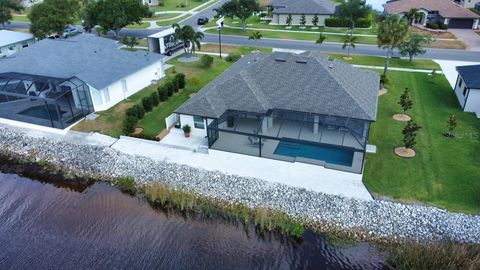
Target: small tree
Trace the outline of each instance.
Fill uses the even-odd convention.
[[[293,19],[292,15],[290,13],[286,18],[286,24],[289,26],[291,26]]]
[[[406,125],[402,131],[402,133],[404,136],[403,140],[403,144],[405,148],[410,149],[416,144],[416,140],[417,132],[421,127],[416,124],[413,120],[409,120]]]
[[[217,12],[217,16],[223,16],[232,18],[237,16],[242,22],[242,31],[246,33],[246,20],[255,12],[260,11],[260,7],[257,0],[232,0],[225,2],[219,9],[213,9]]]
[[[433,38],[428,34],[424,34],[414,33],[414,32],[409,35],[409,37],[407,41],[402,43],[399,47],[399,51],[402,56],[404,56],[408,55],[409,57],[409,63],[411,63],[413,59],[413,57],[419,55],[419,54],[423,54],[427,51],[424,48],[425,45],[428,45],[433,42]]]
[[[342,49],[348,48],[347,51],[347,57],[350,57],[350,50],[351,48],[355,49],[357,37],[355,36],[351,36],[348,34],[346,34],[343,39],[343,42]]]
[[[251,33],[248,39],[250,40],[254,40],[255,44],[255,51],[257,51],[257,44],[258,40],[260,40],[263,36],[260,31],[255,31]]]
[[[63,31],[68,25],[73,24],[78,14],[80,8],[78,0],[44,0],[43,2],[33,5],[27,16],[30,21],[30,31],[37,39],[42,39],[52,34],[57,34],[62,35]]]
[[[317,27],[319,22],[319,18],[317,14],[315,14],[311,21],[313,26],[316,27]]]
[[[444,133],[444,136],[447,137],[452,138],[456,136],[453,134],[453,130],[457,127],[457,121],[455,115],[451,115],[448,120],[447,123],[447,132]]]
[[[4,30],[6,28],[5,24],[10,22],[13,19],[12,12],[18,12],[23,10],[23,6],[21,5],[19,1],[13,0],[0,0],[0,24],[2,24]]]
[[[320,31],[318,39],[316,40],[316,44],[320,46],[324,43],[323,42],[328,38],[321,32]]]
[[[407,111],[412,108],[413,102],[410,97],[408,88],[406,88],[405,87],[404,92],[400,97],[400,99],[398,103],[402,108],[403,112],[403,114],[406,114]]]
[[[306,23],[306,19],[305,14],[302,14],[300,18],[300,24],[303,28],[304,27]]]
[[[138,45],[139,43],[138,39],[135,37],[131,37],[123,36],[121,40],[121,44],[122,43],[127,46],[127,47],[132,48]]]

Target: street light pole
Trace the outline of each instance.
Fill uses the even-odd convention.
[[[222,27],[218,27],[219,39],[219,54],[220,58],[222,58],[221,43],[221,31]]]

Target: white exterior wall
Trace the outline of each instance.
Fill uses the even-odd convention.
[[[191,135],[194,136],[204,137],[207,136],[207,126],[214,120],[212,119],[204,119],[205,124],[205,128],[203,129],[201,129],[195,128],[194,123],[194,117],[190,115],[188,115],[180,114],[180,124],[182,129],[184,125],[189,125],[191,128]]]
[[[475,8],[475,4],[478,3],[480,3],[480,0],[464,0],[460,3],[466,8]]]
[[[151,84],[152,80],[158,80],[165,75],[162,61],[159,61],[138,71],[114,83],[103,89],[98,90],[89,85],[92,99],[95,111],[102,111],[110,108],[119,102],[138,92]]]
[[[459,102],[460,106],[462,107],[465,112],[472,112],[476,113],[477,117],[480,117],[480,89],[468,89],[468,86],[465,95],[463,95],[463,92],[466,86],[461,77],[462,76],[458,76],[455,87],[455,93]]]
[[[12,44],[6,46],[0,47],[0,58],[3,57],[9,56],[13,54],[17,51],[23,49],[24,44],[25,45],[29,46],[34,44],[35,43],[35,39],[28,39],[30,40],[26,40]]]
[[[273,17],[272,23],[282,25],[286,25],[286,20],[288,16],[288,14],[274,14]],[[298,14],[292,14],[292,25],[300,25],[300,20],[302,15]],[[319,26],[325,26],[325,19],[332,17],[329,15],[318,15],[319,20],[318,25]],[[305,15],[306,21],[306,25],[311,26],[313,25],[312,20],[315,15]]]

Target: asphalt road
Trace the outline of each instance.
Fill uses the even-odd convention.
[[[280,48],[302,50],[318,50],[326,52],[344,53],[345,52],[342,48],[342,44],[336,43],[330,43],[326,42],[320,46],[317,45],[312,41],[286,40],[265,38],[256,42],[259,47]],[[476,62],[480,62],[480,52],[462,50],[440,49],[427,49],[426,53],[417,58],[424,58],[444,60],[471,61]],[[378,56],[385,56],[385,51],[376,46],[368,45],[356,45],[356,48],[351,50],[353,54],[360,54]],[[218,3],[213,5],[205,10],[194,15],[180,24],[187,24],[198,27],[196,22],[199,16],[205,16],[212,19],[216,13],[212,10],[221,5],[224,0]],[[256,44],[246,37],[234,36],[222,36],[222,44],[238,45],[245,46],[253,46]],[[159,29],[141,29],[137,30],[131,29],[123,29],[120,33],[120,35],[134,36],[140,38],[144,38],[159,31]],[[210,43],[218,43],[218,35],[210,34],[205,34],[203,41]],[[20,28],[24,29],[29,27],[29,23],[13,22],[7,27],[12,28]]]

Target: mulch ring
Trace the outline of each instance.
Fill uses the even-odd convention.
[[[379,97],[380,96],[387,94],[388,90],[385,88],[381,88],[379,91],[378,95],[379,93]]]
[[[404,147],[398,147],[394,149],[395,154],[400,157],[407,158],[412,158],[416,156],[416,154],[415,150],[408,148],[408,149]]]
[[[405,114],[395,114],[394,116],[393,114],[393,119],[397,121],[399,121],[406,122],[411,120],[411,117]]]

